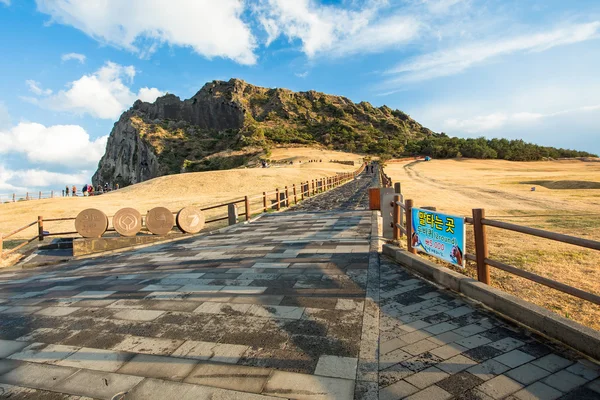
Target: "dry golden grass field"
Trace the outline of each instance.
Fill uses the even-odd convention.
[[[123,207],[132,207],[144,214],[153,207],[163,206],[175,211],[185,206],[192,205],[206,206],[243,198],[244,195],[261,195],[264,191],[269,192],[296,184],[307,180],[333,176],[338,172],[351,172],[358,168],[363,159],[360,155],[310,148],[277,148],[272,150],[271,160],[286,161],[294,161],[293,165],[276,164],[269,168],[257,168],[178,174],[160,177],[99,196],[87,197],[72,197],[37,200],[0,204],[0,232],[7,233],[36,220],[39,214],[46,219],[74,217],[85,208],[98,208],[110,216]],[[43,228],[51,232],[64,232],[74,230],[74,221],[47,222]],[[37,227],[32,227],[10,239],[20,239],[34,237],[37,232]],[[220,208],[206,213],[207,219],[227,214],[226,208]],[[251,201],[252,213],[262,212],[262,198]],[[355,161],[356,165],[352,166],[329,162],[329,160]],[[324,162],[307,163],[311,159],[322,159]],[[239,204],[240,213],[244,213],[243,204]],[[270,198],[275,199],[274,193]]]
[[[594,240],[600,240],[600,162],[567,161],[518,162],[461,159],[457,160],[435,160],[424,162],[389,163],[385,170],[394,182],[401,182],[404,199],[413,199],[416,206],[436,206],[438,211],[459,215],[470,216],[473,208],[485,208],[487,218],[539,228]],[[489,257],[596,294],[600,295],[600,252],[495,228],[488,228]],[[491,268],[492,285],[596,329],[600,329],[600,307],[522,278]],[[474,253],[472,226],[467,224],[467,252]],[[476,276],[475,266],[471,262],[463,272],[471,276]]]

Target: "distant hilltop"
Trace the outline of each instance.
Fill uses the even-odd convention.
[[[486,143],[454,138],[427,129],[400,110],[394,110],[386,106],[375,107],[367,102],[354,103],[347,98],[313,91],[297,92],[280,88],[272,89],[255,86],[238,79],[226,81],[213,81],[204,85],[192,98],[185,100],[171,94],[160,97],[152,104],[137,100],[130,109],[122,114],[110,133],[106,150],[92,179],[94,184],[104,183],[125,186],[167,174],[233,168],[256,162],[259,157],[268,158],[270,147],[277,145],[313,145],[338,150],[389,157],[405,155],[430,155],[436,157],[512,158],[504,157]],[[591,156],[587,153],[569,152],[554,149],[556,154],[540,151],[526,158]],[[517,145],[541,149],[550,149],[524,143]],[[500,145],[511,147],[509,141]]]

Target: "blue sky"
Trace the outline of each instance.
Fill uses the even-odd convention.
[[[34,189],[61,188],[66,183],[81,185],[93,174],[115,120],[138,98],[151,102],[166,91],[188,99],[208,81],[236,77],[261,86],[320,91],[401,109],[429,128],[455,136],[520,138],[539,144],[600,152],[600,3],[596,0],[559,1],[555,0],[227,0],[108,0],[93,2],[78,0],[0,0],[0,195]]]

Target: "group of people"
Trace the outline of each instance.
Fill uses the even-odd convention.
[[[103,186],[99,184],[96,189],[92,184],[85,184],[82,189],[82,193],[84,197],[90,196],[94,196],[96,194],[101,194],[112,190],[107,182]],[[77,188],[74,184],[70,189],[68,184],[62,194],[67,197],[71,196],[76,197],[77,195]],[[119,184],[116,184],[115,190],[119,190]]]

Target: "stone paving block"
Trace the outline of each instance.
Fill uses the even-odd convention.
[[[489,329],[489,327],[478,324],[471,324],[459,328],[452,331],[464,337],[467,337],[484,332]]]
[[[0,360],[0,375],[2,375],[24,364],[23,362],[15,360],[1,359]],[[0,394],[2,393],[0,390]]]
[[[211,285],[201,285],[191,284],[183,286],[176,290],[177,292],[198,293],[216,293],[220,291],[225,286]]]
[[[35,306],[12,306],[14,307],[9,307],[1,311],[0,312],[0,313],[5,314],[25,314],[23,315],[31,314],[40,310],[43,307]]]
[[[533,364],[546,370],[551,372],[555,372],[561,369],[563,369],[571,365],[573,362],[569,360],[559,356],[555,354],[550,354],[543,357],[532,362]]]
[[[248,309],[248,314],[253,315],[259,317],[274,318],[293,319],[300,319],[304,312],[304,307],[278,306],[253,305]]]
[[[508,395],[517,392],[525,386],[518,382],[504,375],[500,375],[483,383],[477,387],[477,389],[488,395],[494,399],[500,399]]]
[[[489,346],[495,348],[504,352],[508,352],[524,345],[524,342],[521,341],[510,337],[506,337],[508,338],[505,338],[489,344]]]
[[[413,343],[402,348],[402,350],[412,355],[417,355],[439,347],[439,345],[428,340],[429,339],[426,339]]]
[[[435,336],[429,337],[428,336],[428,340],[441,346],[455,342],[464,338],[464,337],[458,334],[454,331],[450,331],[452,332],[446,332]]]
[[[394,338],[396,339],[389,340],[385,342],[380,345],[380,354],[386,354],[392,351],[405,346],[408,344],[401,339],[399,338]]]
[[[215,314],[238,315],[243,315],[250,309],[251,305],[249,304],[222,303],[213,302],[204,302],[194,310],[194,313]]]
[[[587,380],[577,375],[575,375],[565,370],[561,370],[549,376],[542,382],[550,386],[563,392],[567,392],[574,389],[587,383]]]
[[[460,396],[461,394],[482,383],[483,383],[483,380],[473,375],[468,372],[464,371],[450,376],[442,381],[438,382],[437,385],[446,391],[456,396]]]
[[[44,343],[33,343],[8,357],[8,359],[50,364],[54,364],[76,352],[79,348],[78,347],[61,345],[48,345]]]
[[[158,284],[151,284],[139,289],[139,291],[148,292],[171,292],[176,291],[184,285],[178,285]]]
[[[139,353],[159,355],[166,355],[170,354],[182,344],[183,340],[157,338],[152,338],[133,336],[131,336],[126,338],[116,345],[112,347],[112,350],[119,351]]]
[[[184,343],[172,353],[172,356],[181,357],[199,360],[208,360],[232,364],[236,364],[244,353],[249,349],[250,346],[229,344],[223,343],[205,342],[188,340]]]
[[[467,370],[467,371],[483,380],[488,380],[493,378],[498,375],[503,373],[510,369],[509,367],[496,361],[492,359],[490,359],[475,365]]]
[[[430,400],[434,399],[439,400],[446,400],[452,398],[452,394],[449,393],[437,386],[433,385],[410,396],[405,398],[408,400]]]
[[[119,374],[96,371],[84,370],[79,371],[58,383],[52,390],[75,395],[88,396],[92,398],[101,399],[111,399],[115,394],[128,391],[144,379],[142,377],[128,376]]]
[[[165,311],[151,310],[124,310],[114,313],[113,317],[117,319],[136,321],[152,321],[159,317],[165,313]]]
[[[380,390],[379,393],[379,400],[395,400],[404,398],[418,391],[418,388],[403,380],[397,382]]]
[[[553,400],[561,397],[563,393],[541,382],[536,382],[531,385],[517,392],[513,395],[516,399],[523,400]]]
[[[289,372],[275,371],[267,381],[263,391],[264,394],[293,399],[336,399],[343,400],[348,399],[353,399],[354,387],[355,383],[351,380],[299,374]]]
[[[450,374],[454,374],[478,364],[476,362],[462,355],[457,355],[446,360],[436,365],[436,367]]]
[[[223,293],[239,295],[259,295],[264,293],[268,288],[266,287],[262,287],[240,286],[224,286],[218,293]]]
[[[356,379],[357,364],[358,360],[356,358],[322,355],[319,358],[314,374],[324,376],[339,378],[349,379],[353,380]]]
[[[590,361],[585,359],[581,359],[576,363],[567,368],[567,372],[568,371],[585,379],[590,381],[597,378],[600,374],[600,366]]]
[[[517,368],[511,370],[505,373],[506,375],[519,382],[525,385],[528,385],[549,375],[550,375],[550,372],[538,367],[531,363],[527,363]]]
[[[432,334],[432,335],[436,335],[449,331],[459,328],[458,327],[457,325],[450,322],[443,322],[441,323],[424,328],[424,330]]]
[[[430,353],[443,359],[447,359],[459,354],[467,350],[466,348],[457,344],[453,343],[454,344],[449,344],[442,346],[430,351]]]
[[[130,360],[133,356],[133,354],[127,353],[123,353],[107,350],[88,348],[79,348],[75,353],[56,363],[56,365],[78,368],[95,370],[109,372],[115,372],[126,362]]]
[[[405,377],[405,381],[420,389],[423,389],[444,379],[449,376],[449,374],[435,367],[430,367],[406,378]]]
[[[37,315],[40,315],[52,317],[66,316],[80,309],[79,307],[48,307],[34,313]]]
[[[432,334],[428,332],[420,331],[414,331],[400,336],[400,339],[409,344],[428,338],[432,336]]]
[[[382,370],[409,359],[411,358],[411,355],[407,353],[400,349],[398,349],[381,356],[379,360],[379,369]]]
[[[10,384],[11,385],[50,390],[64,379],[70,376],[77,371],[76,369],[49,365],[31,363],[27,363],[0,376],[0,383]]]
[[[72,296],[73,301],[74,300],[87,299],[102,299],[107,297],[117,292],[113,291],[84,291]]]
[[[118,370],[118,374],[124,374],[140,376],[152,378],[180,381],[184,379],[193,370],[198,361],[190,359],[142,354],[138,354],[129,361]]]
[[[30,343],[19,341],[8,340],[4,340],[0,339],[0,359],[9,357],[11,355],[20,351],[30,345]]]
[[[597,379],[591,382],[587,385],[585,386],[596,392],[600,394],[600,379]]]
[[[474,312],[473,308],[469,306],[463,306],[450,310],[444,313],[454,318],[457,318],[470,313]]]
[[[496,357],[493,359],[512,368],[515,368],[519,366],[535,359],[535,357],[529,354],[522,352],[518,350],[513,350],[509,352]]]
[[[468,349],[470,349],[481,346],[487,344],[491,342],[491,340],[483,336],[479,335],[474,335],[469,337],[455,341],[455,343],[460,345]]]
[[[164,400],[196,400],[200,399],[223,400],[278,400],[278,398],[217,388],[184,383],[164,381],[153,379],[145,379],[133,388],[125,397],[129,400],[144,400],[154,398]]]
[[[214,363],[199,363],[185,379],[184,382],[202,385],[253,393],[261,393],[266,382],[272,370],[263,368],[235,365],[230,365]]]
[[[281,268],[288,268],[290,264],[291,263],[268,263],[260,262],[252,265],[252,268],[268,269]]]

